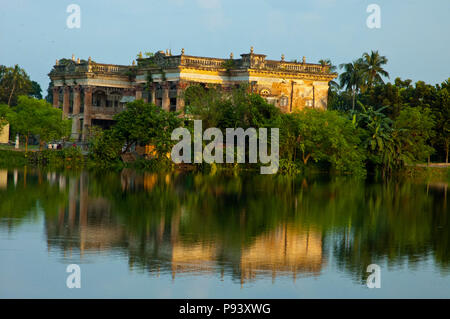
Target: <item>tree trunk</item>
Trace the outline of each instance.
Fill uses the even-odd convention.
[[[29,151],[28,150],[28,144],[29,136],[27,132],[25,139],[25,144],[26,142],[25,147],[25,152]]]
[[[353,94],[352,105],[352,110],[354,110],[355,106],[355,97],[356,93],[355,95],[355,90],[353,90]]]
[[[15,82],[14,80],[13,85],[8,101],[8,106],[10,106],[11,101],[13,93],[15,89]]]
[[[446,164],[448,164],[449,149],[449,143],[446,143]]]
[[[312,154],[309,154],[305,157],[303,153],[303,161],[305,165],[306,165],[311,155]]]

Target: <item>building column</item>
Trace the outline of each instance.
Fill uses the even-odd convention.
[[[142,95],[143,89],[139,84],[136,88],[135,95],[135,99],[137,100],[142,99]]]
[[[57,87],[53,87],[53,107],[58,108],[59,108],[59,89],[61,88]]]
[[[156,85],[153,83],[151,83],[150,86],[150,92],[149,103],[152,103],[156,105]]]
[[[80,130],[80,117],[79,112],[80,114],[81,100],[81,90],[80,86],[75,86],[73,92],[74,92],[73,101],[73,107],[72,128],[72,137],[76,140],[80,139],[79,138]]]
[[[69,86],[65,86],[64,88],[63,105],[63,118],[67,118],[69,112],[70,102],[70,88]]]
[[[184,112],[185,103],[184,96],[184,92],[187,86],[187,83],[181,81],[177,83],[177,94],[176,107],[176,111]]]
[[[92,87],[86,86],[83,91],[84,91],[84,109],[83,126],[82,141],[86,141],[88,137],[91,124],[91,118],[92,98]]]
[[[168,83],[167,81],[163,83],[162,88],[163,88],[162,95],[162,109],[166,111],[170,111],[170,107],[169,88],[169,81]]]

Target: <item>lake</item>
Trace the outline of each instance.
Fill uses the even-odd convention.
[[[450,298],[450,215],[447,203],[447,183],[429,183],[403,179],[389,181],[322,176],[292,178],[251,173],[219,173],[212,175],[188,172],[161,174],[124,170],[120,172],[66,172],[22,168],[18,169],[0,169],[0,298],[417,298]],[[81,289],[69,289],[66,284],[68,276],[67,265],[78,264],[81,272]],[[371,263],[380,266],[381,288],[368,289],[368,267]]]

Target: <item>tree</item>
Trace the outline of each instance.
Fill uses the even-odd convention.
[[[361,147],[365,150],[367,158],[370,164],[381,167],[384,175],[386,172],[386,168],[390,168],[395,154],[392,154],[392,148],[391,150],[393,140],[392,136],[393,130],[393,121],[384,114],[383,112],[387,107],[376,109],[370,106],[366,106],[359,102],[358,103],[362,111],[355,111],[352,116],[352,118],[354,125],[362,129],[362,142]]]
[[[38,100],[34,98],[25,96],[19,96],[17,106],[12,107],[8,113],[7,118],[14,132],[25,138],[25,149],[28,150],[28,143],[30,135],[39,135],[40,139],[40,146],[52,139],[58,139],[69,135],[71,126],[71,120],[63,120],[61,110],[53,108],[51,105],[44,100]]]
[[[61,138],[69,136],[71,131],[71,120],[67,120],[62,118],[62,112],[60,109],[54,108],[47,102],[42,102],[46,100],[39,100],[40,104],[41,104],[38,109],[38,114],[39,123],[36,127],[36,129],[33,133],[39,136],[39,140],[40,150],[42,150],[44,144],[48,142],[53,140],[57,140]]]
[[[0,102],[6,103],[8,106],[15,105],[17,101],[17,97],[20,95],[28,95],[31,89],[32,84],[28,76],[24,70],[17,65],[13,67],[0,66]]]
[[[168,112],[155,105],[150,103],[146,103],[142,100],[138,100],[127,104],[126,110],[118,114],[114,118],[116,124],[111,128],[113,138],[125,145],[124,152],[128,151],[132,145],[144,145],[151,144],[155,145],[156,151],[160,157],[166,154],[173,144],[173,142],[170,137],[173,130],[181,125],[181,120],[176,112]]]
[[[324,111],[310,108],[306,108],[298,112],[290,114],[285,114],[288,124],[282,127],[282,131],[289,128],[294,131],[290,134],[295,136],[296,142],[295,147],[298,149],[294,152],[299,154],[304,165],[307,165],[310,159],[316,162],[322,161],[330,163],[336,170],[347,172],[352,172],[358,174],[364,173],[364,154],[362,150],[357,148],[360,143],[359,132],[352,124],[352,122],[335,111]],[[284,136],[288,135],[284,133]]]
[[[354,110],[355,106],[356,93],[358,92],[363,84],[362,63],[362,59],[358,59],[351,63],[341,64],[339,67],[345,71],[339,75],[339,79],[341,87],[348,91],[352,92],[352,110]]]
[[[436,136],[432,143],[434,147],[441,148],[443,151],[446,164],[449,160],[450,136],[450,91],[449,93],[450,85],[450,79],[445,81],[441,85],[437,85],[436,102],[432,104],[431,111],[435,119],[436,123],[435,128]]]
[[[405,107],[400,113],[394,122],[394,139],[400,144],[400,153],[404,162],[408,164],[425,160],[435,151],[428,143],[431,138],[434,137],[435,133],[433,129],[435,122],[429,108],[414,107]]]
[[[337,92],[338,92],[340,88],[339,84],[336,81],[332,80],[329,82],[328,97],[328,105],[333,105],[335,100],[337,96]],[[322,66],[323,67],[327,67],[327,72],[330,73],[335,73],[337,70],[337,66],[333,65],[330,59],[322,59],[318,61]]]
[[[40,99],[44,98],[42,96],[42,90],[39,84],[35,81],[31,81],[31,89],[29,94],[30,96],[40,100]]]
[[[383,65],[387,64],[388,60],[385,56],[381,56],[377,51],[371,51],[371,53],[364,53],[362,57],[362,64],[361,62],[360,67],[364,80],[364,90],[372,88],[374,84],[379,83],[383,83],[382,76],[389,78],[389,73],[383,69]]]

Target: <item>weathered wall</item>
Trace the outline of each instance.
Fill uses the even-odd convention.
[[[8,143],[9,139],[9,124],[8,124],[1,129],[0,130],[0,143],[4,143],[4,144]]]
[[[263,91],[268,90],[269,94],[267,97],[277,99],[277,106],[281,108],[284,112],[289,112],[291,105],[291,91],[292,93],[292,112],[306,107],[312,107],[324,109],[327,109],[328,87],[328,83],[325,81],[315,81],[301,80],[294,81],[293,85],[291,81],[287,80],[282,82],[278,81],[270,83],[258,83],[257,87],[258,93],[264,96]],[[283,96],[287,98],[287,106],[280,105],[280,100]]]

